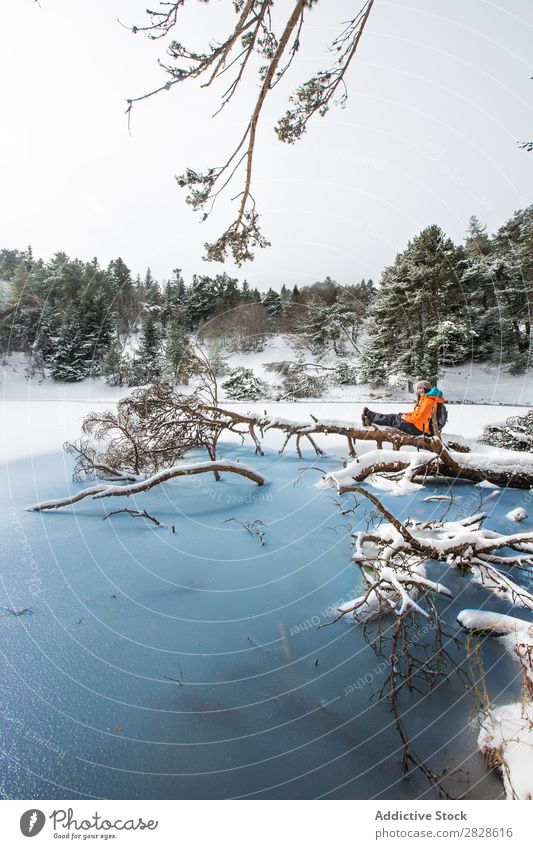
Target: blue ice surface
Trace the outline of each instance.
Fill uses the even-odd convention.
[[[355,513],[341,516],[332,491],[314,487],[320,472],[302,467],[339,468],[340,456],[298,458],[289,451],[255,456],[249,446],[221,445],[220,456],[248,463],[269,478],[264,488],[228,472],[219,483],[209,474],[179,479],[129,499],[86,500],[54,512],[27,512],[29,504],[77,490],[70,459],[59,454],[10,463],[1,470],[1,607],[32,610],[22,615],[0,614],[2,662],[0,720],[2,733],[0,794],[6,798],[187,798],[433,798],[435,794],[419,771],[403,778],[401,745],[387,705],[371,695],[381,687],[389,669],[368,644],[362,626],[343,622],[318,630],[316,624],[331,620],[335,606],[358,593],[362,584],[359,570],[351,562],[350,531],[365,527],[372,504],[362,503]],[[498,797],[502,791],[500,781],[488,774],[476,749],[476,727],[469,722],[473,699],[453,677],[440,683],[431,695],[403,698],[404,719],[418,753],[439,769],[457,770],[454,791],[470,798]],[[464,607],[509,608],[444,564],[434,564],[431,577],[440,577],[456,594],[455,600],[437,599],[438,607],[456,634],[455,614]],[[520,682],[513,661],[493,639],[485,641],[484,655],[495,700],[503,704],[518,695]],[[444,504],[423,502],[429,494],[449,491],[435,482],[415,494],[400,498],[376,492],[399,518],[440,516]],[[524,503],[525,493],[515,490],[483,491],[492,527],[510,532],[506,511]],[[476,509],[480,489],[457,483],[457,501],[449,516]],[[146,509],[174,531],[122,513],[103,521],[107,512],[126,506]],[[266,544],[231,519],[265,523]],[[447,645],[457,664],[464,660],[464,651]]]

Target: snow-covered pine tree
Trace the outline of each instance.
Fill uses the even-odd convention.
[[[188,308],[188,294],[182,273],[180,268],[174,269],[172,278],[168,280],[164,290],[161,315],[161,319],[164,327],[170,320],[178,320],[185,327],[189,328],[190,324],[190,318]]]
[[[141,285],[142,300],[145,305],[152,308],[155,307],[162,307],[163,299],[161,290],[158,284],[154,279],[150,268],[148,267],[144,278]]]
[[[525,451],[529,452],[533,451],[533,410],[528,410],[525,414],[507,418],[504,423],[487,425],[484,430],[479,442],[489,445],[517,451]]]
[[[366,347],[361,378],[375,384],[385,382],[392,375],[399,376],[408,381],[423,376],[432,382],[436,382],[444,358],[448,360],[459,355],[448,342],[445,356],[439,335],[439,324],[446,319],[455,320],[461,309],[460,283],[457,274],[458,250],[437,225],[432,225],[421,232],[383,273],[381,284],[374,297],[370,311],[369,343]],[[459,344],[464,345],[467,340],[461,339]]]
[[[232,277],[225,272],[216,276],[214,280],[215,295],[216,303],[212,305],[212,313],[216,307],[224,311],[228,311],[234,309],[241,301],[241,293],[239,289],[239,282],[237,278]]]
[[[120,346],[115,337],[111,342],[105,354],[103,365],[103,373],[106,377],[106,382],[112,386],[122,386],[127,376],[128,366],[125,360]]]
[[[135,357],[135,361],[132,378],[137,383],[142,384],[154,382],[160,378],[162,369],[161,354],[161,330],[159,322],[157,318],[152,311],[147,311],[143,317],[140,344],[138,351]]]
[[[281,316],[283,312],[283,303],[279,294],[270,287],[262,300],[263,307],[265,308],[270,329],[274,332],[278,329]]]
[[[311,351],[317,355],[323,353],[330,338],[328,323],[329,311],[329,307],[325,304],[323,300],[315,296],[308,303],[304,321],[306,328],[304,335],[307,344]]]
[[[364,279],[358,284],[339,287],[336,304],[342,329],[343,338],[349,350],[355,350],[359,355],[358,339],[368,314],[370,305],[375,292],[373,281]]]
[[[281,288],[280,292],[280,296],[282,303],[284,307],[291,297],[291,292],[284,282]]]
[[[249,284],[246,279],[242,281],[241,294],[241,301],[247,302],[251,300],[251,292]]]
[[[316,398],[321,397],[325,389],[328,379],[327,373],[310,373],[309,368],[306,368],[306,364],[303,360],[299,363],[292,364],[282,380],[283,392],[279,395],[279,399],[288,400],[296,400],[302,398]]]
[[[469,221],[462,260],[459,263],[459,275],[466,305],[463,319],[469,323],[472,340],[471,349],[472,359],[478,361],[488,361],[501,349],[499,322],[499,310],[495,294],[492,243],[486,232],[486,227],[482,225],[476,217],[472,216]]]
[[[22,252],[17,249],[4,249],[0,249],[0,279],[6,281],[12,279],[13,276],[16,269],[20,263],[23,257]]]
[[[66,310],[57,336],[55,340],[54,349],[49,361],[50,373],[56,381],[77,382],[87,377],[91,369],[91,347],[84,339],[81,332],[79,311],[71,303]]]
[[[9,286],[8,305],[15,308],[2,324],[1,341],[3,350],[16,351],[29,351],[35,340],[42,309],[46,299],[46,270],[44,264],[41,260],[34,261],[30,251],[21,252],[21,259],[10,279]]]
[[[217,338],[214,338],[209,345],[208,360],[214,374],[218,377],[227,375],[230,370],[227,360],[228,360],[228,355],[221,339]]]
[[[509,358],[513,372],[520,373],[530,364],[531,348],[531,312],[533,304],[533,205],[517,212],[498,230],[493,239],[494,259],[494,283],[497,301],[502,317],[502,331],[504,342],[508,342]]]
[[[60,319],[58,311],[56,310],[51,301],[47,301],[44,306],[39,319],[35,334],[35,338],[33,343],[30,348],[30,362],[28,368],[28,376],[33,377],[38,374],[42,379],[45,375],[45,369],[49,362],[50,358],[54,351],[54,341],[59,333]]]
[[[95,375],[101,373],[105,357],[113,338],[114,320],[114,315],[104,292],[98,289],[95,280],[92,287],[86,287],[78,303],[80,333],[84,346],[87,350],[91,374]]]
[[[130,270],[120,257],[109,263],[108,270],[108,274],[114,299],[113,302],[117,318],[117,328],[120,335],[126,335],[130,333],[139,311],[139,306],[137,297],[132,279]]]
[[[189,378],[186,362],[188,351],[188,341],[183,327],[178,319],[173,319],[167,324],[166,331],[166,335],[164,347],[164,356],[163,373],[169,378],[172,383],[187,383]]]
[[[359,369],[357,363],[344,360],[338,363],[335,368],[335,380],[341,385],[357,385]]]
[[[192,329],[197,328],[206,321],[214,309],[216,297],[216,289],[214,280],[206,275],[193,275],[192,283],[187,292],[187,307]]]
[[[242,367],[238,367],[231,370],[227,379],[223,382],[222,387],[225,391],[228,398],[234,400],[249,400],[254,401],[266,399],[269,393],[269,387],[267,383],[254,375],[253,370]]]

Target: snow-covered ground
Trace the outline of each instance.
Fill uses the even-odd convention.
[[[511,406],[533,405],[533,372],[515,376],[510,374],[507,367],[492,364],[468,363],[457,367],[447,369],[439,384],[448,402],[462,404],[485,404]],[[273,336],[267,342],[263,351],[231,354],[228,358],[228,364],[233,367],[241,366],[252,369],[257,376],[271,384],[279,382],[279,378],[264,367],[269,363],[284,360],[296,361],[297,354],[287,337]],[[329,386],[320,400],[328,401],[361,402],[384,400],[392,402],[410,402],[412,395],[401,386],[373,388],[366,384],[360,384],[353,386]],[[301,354],[305,362],[331,367],[342,361],[331,353],[315,357],[305,349],[301,349]]]
[[[26,377],[26,359],[21,355],[14,353],[0,369],[0,461],[56,451],[64,441],[77,438],[83,418],[91,409],[112,407],[118,400],[133,391],[127,387],[111,387],[101,378],[68,384]],[[468,438],[477,438],[485,425],[523,412],[522,404],[533,403],[533,382],[530,375],[514,377],[493,367],[476,365],[448,372],[440,384],[449,403],[447,434],[461,434]],[[362,385],[329,387],[323,397],[292,402],[243,402],[229,401],[220,387],[220,402],[239,410],[264,411],[293,420],[306,421],[311,413],[319,417],[349,422],[359,422],[364,405],[381,412],[406,411],[412,408],[413,400],[408,392],[398,387],[379,390]],[[229,356],[229,365],[253,368],[255,374],[273,385],[278,377],[265,370],[265,363],[295,358],[295,353],[282,337],[276,336],[270,340],[264,351]],[[324,357],[320,363],[326,365],[335,361]],[[274,434],[269,439],[274,446],[276,438]],[[306,359],[311,362],[313,357],[308,352]],[[327,445],[333,445],[330,436]]]

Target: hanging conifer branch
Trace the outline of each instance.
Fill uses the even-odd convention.
[[[316,4],[318,0],[296,0],[290,14],[277,35],[273,28],[271,16],[274,0],[235,0],[233,7],[238,17],[234,27],[221,42],[212,42],[206,51],[190,50],[178,41],[171,41],[167,52],[173,63],[159,63],[171,78],[150,92],[127,100],[128,123],[135,103],[149,98],[189,78],[206,78],[201,87],[209,87],[218,78],[234,69],[235,76],[221,95],[220,113],[235,94],[255,53],[266,61],[257,70],[261,85],[247,125],[235,148],[224,164],[201,171],[189,167],[176,178],[179,186],[189,191],[185,201],[196,210],[202,211],[202,220],[206,220],[212,211],[216,200],[238,174],[242,172],[243,188],[231,199],[239,201],[235,219],[215,242],[205,244],[206,254],[205,259],[223,262],[230,254],[238,265],[253,259],[255,248],[269,246],[269,242],[261,232],[256,204],[252,194],[252,180],[257,130],[260,116],[269,93],[286,73],[292,64],[298,50],[306,13]],[[276,130],[279,139],[292,143],[300,138],[313,114],[325,115],[339,87],[345,86],[340,101],[342,106],[346,101],[345,74],[354,56],[374,2],[367,0],[352,20],[347,23],[330,48],[339,55],[333,67],[316,74],[299,88],[290,101],[296,105],[280,121]],[[158,39],[168,35],[178,21],[178,13],[185,0],[173,3],[160,1],[159,10],[147,10],[149,24],[130,27],[133,33],[144,32],[150,39]]]

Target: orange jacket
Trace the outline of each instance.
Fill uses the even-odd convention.
[[[419,398],[413,412],[402,414],[403,420],[410,423],[424,433],[430,432],[430,423],[434,409],[436,409],[437,405],[446,401],[443,397],[431,396],[423,393]]]

